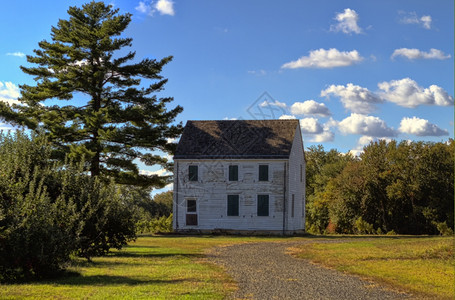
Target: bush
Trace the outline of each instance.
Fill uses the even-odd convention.
[[[52,191],[48,190],[56,180],[53,170],[57,165],[50,163],[50,149],[45,138],[34,135],[29,139],[23,132],[16,132],[16,134],[0,135],[0,277],[0,281],[26,279],[33,277],[47,277],[63,269],[75,247],[75,237],[78,233],[78,214],[72,201],[67,201],[64,196],[51,197]]]
[[[87,258],[105,254],[112,248],[120,248],[135,237],[135,230],[136,219],[126,197],[120,193],[120,189],[112,182],[105,182],[98,178],[93,178],[87,175],[83,160],[76,164],[68,161],[63,165],[59,165],[51,159],[52,150],[44,137],[34,134],[29,137],[23,132],[19,131],[14,134],[0,135],[0,281],[47,277],[53,275],[64,269],[70,260],[70,255],[74,253]]]
[[[163,216],[158,218],[154,218],[149,221],[141,221],[138,226],[138,230],[139,229],[141,233],[169,233],[173,231],[172,224],[173,215],[168,216]]]
[[[360,217],[355,221],[354,226],[355,230],[357,234],[373,234],[377,232],[374,229],[372,224],[370,224],[364,220]]]

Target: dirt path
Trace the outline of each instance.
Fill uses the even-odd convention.
[[[242,244],[217,248],[208,254],[209,260],[225,267],[227,272],[231,275],[238,284],[239,288],[231,297],[237,299],[348,299],[402,299],[409,298],[409,295],[402,294],[384,289],[372,283],[336,271],[330,270],[314,265],[303,259],[296,259],[285,253],[287,248],[308,243],[306,242],[293,242],[277,243],[268,242],[264,243]]]

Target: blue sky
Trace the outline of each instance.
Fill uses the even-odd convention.
[[[161,58],[173,54],[174,60],[165,67],[162,74],[170,80],[161,96],[174,96],[174,103],[184,107],[184,111],[177,121],[213,119],[300,118],[305,147],[322,143],[326,149],[335,148],[342,152],[352,151],[358,153],[366,143],[379,138],[404,140],[444,141],[454,137],[454,2],[449,0],[425,1],[413,0],[361,1],[223,1],[115,0],[110,2],[123,13],[133,13],[133,19],[124,36],[133,37],[133,47],[139,59],[146,57]],[[0,25],[3,30],[0,46],[0,100],[11,102],[18,96],[17,86],[24,83],[33,84],[33,79],[20,71],[19,66],[27,64],[24,55],[31,54],[41,40],[50,38],[50,30],[60,18],[66,19],[68,6],[80,6],[87,1],[16,1],[3,2],[0,14]]]

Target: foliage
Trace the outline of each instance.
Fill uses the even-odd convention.
[[[89,259],[93,256],[105,254],[112,248],[120,248],[135,237],[135,217],[127,202],[123,201],[118,188],[114,183],[106,183],[95,177],[87,176],[83,160],[77,164],[70,162],[63,164],[51,159],[52,147],[44,136],[32,133],[30,137],[20,130],[14,134],[0,135],[0,280],[15,280],[50,276],[65,268],[72,253],[76,253]]]
[[[331,229],[339,233],[371,233],[394,232],[401,234],[450,234],[454,227],[454,140],[447,143],[401,142],[381,140],[366,146],[359,159],[346,158],[333,151],[325,152],[322,147],[311,147],[306,158],[308,162],[309,179],[307,183],[307,227],[311,233],[327,232],[329,224]]]
[[[183,109],[179,106],[169,110],[165,107],[173,100],[171,97],[157,98],[155,93],[161,91],[167,81],[160,74],[164,65],[171,61],[173,57],[166,57],[161,60],[147,59],[128,64],[135,59],[135,52],[125,52],[132,44],[132,39],[120,36],[132,19],[130,14],[118,14],[119,10],[103,3],[93,1],[80,7],[70,7],[68,20],[61,19],[56,26],[51,28],[51,41],[44,40],[39,43],[39,49],[34,50],[34,56],[26,56],[31,66],[20,67],[25,73],[33,76],[36,82],[35,86],[21,85],[20,105],[11,106],[0,101],[0,117],[11,123],[24,125],[33,130],[44,130],[50,141],[59,149],[55,154],[63,161],[66,152],[73,159],[78,160],[84,156],[89,168],[91,175],[115,178],[117,183],[145,186],[163,187],[169,182],[169,176],[147,175],[139,173],[136,160],[148,165],[158,165],[169,167],[167,160],[151,152],[157,150],[171,153],[174,149],[176,144],[168,143],[168,139],[177,137],[181,133],[182,125],[170,125]],[[142,78],[152,82],[147,86]]]
[[[155,218],[149,221],[144,231],[142,232],[153,233],[169,233],[173,231],[172,224],[172,218],[173,220],[172,214],[168,216],[162,216],[158,218]]]
[[[80,231],[78,219],[79,215],[73,202],[53,189],[57,180],[56,175],[53,171],[57,165],[49,160],[51,150],[45,138],[34,135],[30,139],[21,131],[6,135],[0,134],[0,280],[15,280],[49,276],[61,270],[69,260],[70,255],[76,246],[76,239]]]

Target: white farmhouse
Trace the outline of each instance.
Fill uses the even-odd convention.
[[[188,121],[181,137],[174,156],[174,186],[173,227],[178,232],[194,231],[201,232],[219,231],[234,232],[258,232],[290,234],[304,231],[305,221],[305,160],[302,136],[298,120],[222,120],[218,121]]]

